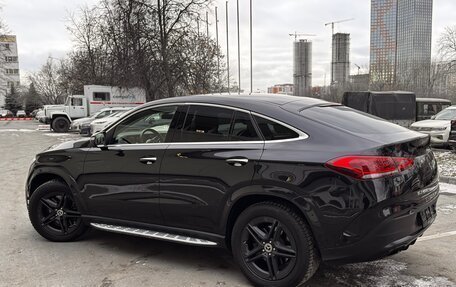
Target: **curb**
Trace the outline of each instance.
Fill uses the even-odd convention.
[[[449,184],[456,185],[456,178],[452,177],[448,177],[440,176],[439,180],[441,183],[445,183]]]
[[[24,121],[33,120],[33,118],[18,118],[12,117],[14,118],[0,118],[0,121]]]

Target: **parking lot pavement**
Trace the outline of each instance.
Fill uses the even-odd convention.
[[[0,286],[200,286],[250,286],[239,271],[228,252],[220,249],[191,247],[153,240],[108,233],[93,230],[80,241],[69,243],[52,243],[41,238],[33,229],[28,219],[24,198],[24,185],[29,164],[36,153],[57,142],[77,138],[76,134],[54,134],[47,130],[37,131],[38,126],[37,122],[10,122],[0,124],[0,228]],[[380,261],[340,266],[323,264],[308,286],[456,286],[456,191],[456,186],[441,184],[442,192],[438,206],[438,216],[436,221],[420,240],[408,250]]]

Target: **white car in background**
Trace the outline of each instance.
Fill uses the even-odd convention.
[[[417,131],[421,133],[427,134],[431,136],[431,144],[436,145],[447,145],[449,141],[449,138],[451,130],[452,121],[456,120],[456,106],[452,106],[443,110],[429,120],[420,121],[415,123],[411,125],[410,129]]]
[[[131,107],[115,107],[113,108],[105,108],[96,113],[89,117],[82,118],[72,121],[70,128],[71,131],[79,131],[81,135],[82,134],[90,134],[90,127],[91,123],[95,120],[104,118],[113,114],[117,112],[124,111],[126,111],[132,109]]]
[[[90,135],[92,135],[102,130],[108,125],[116,121],[133,108],[126,108],[126,109],[114,113],[106,117],[92,121],[90,124]]]

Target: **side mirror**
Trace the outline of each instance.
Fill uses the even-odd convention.
[[[96,134],[92,136],[91,140],[92,144],[93,147],[97,147],[103,150],[107,150],[106,139],[106,134],[103,130],[102,132],[96,133]]]
[[[435,120],[436,116],[434,114],[431,118],[431,120]]]

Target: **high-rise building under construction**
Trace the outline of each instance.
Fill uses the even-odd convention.
[[[331,85],[344,85],[349,82],[350,70],[350,34],[342,33],[335,33],[332,38],[332,51],[331,74]]]
[[[300,40],[295,42],[294,43],[294,72],[293,76],[294,82],[294,96],[311,96],[312,82],[312,42],[305,40]]]

